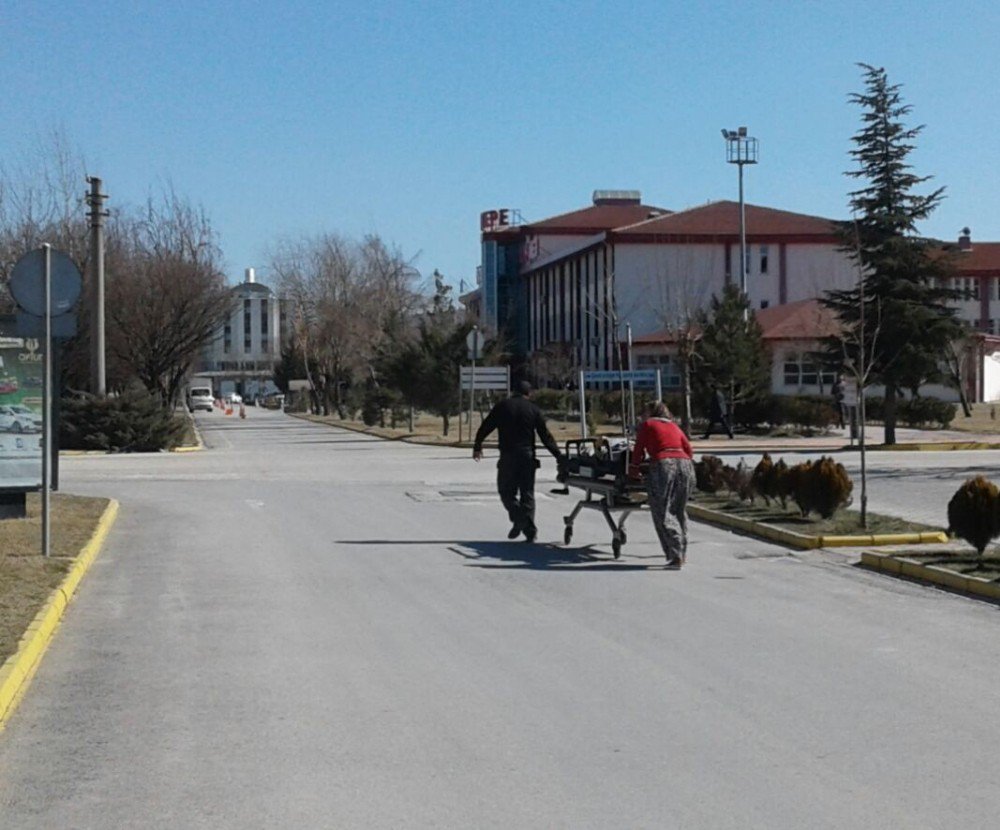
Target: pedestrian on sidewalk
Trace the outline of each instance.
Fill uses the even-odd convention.
[[[709,422],[703,439],[708,439],[711,433],[713,426],[717,423],[721,425],[731,440],[734,436],[728,417],[728,403],[724,394],[714,383],[712,387],[712,392],[709,403]]]
[[[844,378],[842,374],[838,374],[831,390],[834,403],[834,407],[837,414],[839,428],[845,428],[846,422],[845,418],[846,412],[846,408],[844,402],[845,398],[844,387]]]
[[[533,388],[526,380],[516,384],[514,394],[494,406],[477,431],[473,447],[473,459],[478,462],[482,457],[482,443],[494,430],[498,431],[500,455],[497,467],[497,487],[500,498],[512,523],[507,539],[516,539],[522,532],[529,543],[536,538],[534,486],[536,470],[540,465],[535,453],[536,433],[548,451],[560,462],[562,455],[546,424],[545,419],[539,407],[529,400]]]
[[[634,479],[639,478],[639,465],[648,455],[649,467],[646,479],[649,507],[657,534],[666,559],[666,569],[679,570],[686,560],[687,538],[686,505],[693,490],[695,479],[692,448],[687,437],[671,418],[668,407],[661,401],[653,401],[644,408],[644,419],[638,431],[636,443],[632,453],[629,475]]]

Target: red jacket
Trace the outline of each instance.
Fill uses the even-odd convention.
[[[693,453],[689,440],[680,428],[672,421],[660,418],[649,418],[639,427],[636,444],[633,450],[631,461],[633,466],[637,466],[643,459],[644,455],[648,454],[651,460],[656,461],[666,458],[679,458],[692,459]]]

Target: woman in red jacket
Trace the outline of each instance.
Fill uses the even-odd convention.
[[[671,419],[667,406],[661,401],[653,401],[644,408],[644,420],[639,429],[631,460],[630,475],[638,477],[638,466],[645,456],[649,457],[649,471],[647,475],[647,487],[652,518],[665,556],[667,569],[679,569],[685,561],[687,542],[686,504],[693,490],[695,480],[692,449],[687,437]]]

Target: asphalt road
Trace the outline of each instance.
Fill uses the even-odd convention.
[[[621,561],[612,561],[602,519],[587,511],[578,520],[574,548],[559,544],[570,499],[541,491],[538,545],[505,542],[506,519],[492,492],[494,464],[472,462],[466,451],[383,442],[252,409],[247,420],[199,415],[209,450],[195,454],[65,459],[62,472],[67,491],[115,495],[123,510],[107,547],[88,575],[24,702],[0,740],[0,828],[61,828],[980,828],[995,827],[1000,804],[995,765],[1000,736],[995,704],[1000,678],[998,607],[858,570],[842,554],[790,552],[696,524],[685,571],[666,572],[647,517],[634,515]],[[949,490],[963,476],[953,452],[932,472],[885,477],[874,503],[913,507],[905,488]],[[899,454],[902,466],[934,459]],[[554,466],[547,461],[540,482],[551,481]]]

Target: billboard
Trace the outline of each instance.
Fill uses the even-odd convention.
[[[32,490],[41,488],[42,472],[42,410],[43,353],[40,339],[11,337],[8,330],[0,332],[0,490]]]

